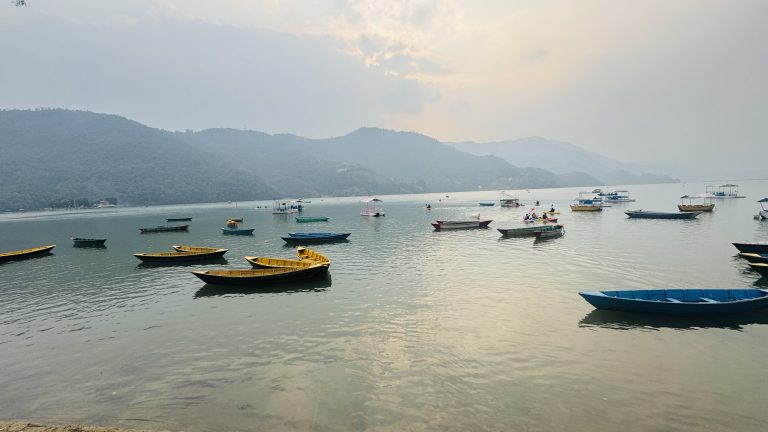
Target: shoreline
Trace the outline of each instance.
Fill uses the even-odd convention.
[[[62,425],[44,424],[36,422],[22,421],[0,421],[0,432],[170,432],[167,430],[134,429],[125,429],[114,427],[94,426],[90,426],[78,424],[68,424]]]

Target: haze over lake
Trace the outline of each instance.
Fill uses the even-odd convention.
[[[716,211],[691,221],[629,220],[622,212],[629,208],[673,210],[681,194],[703,191],[704,183],[632,186],[633,204],[616,204],[599,214],[571,213],[567,206],[578,189],[518,190],[521,201],[555,205],[566,228],[565,237],[538,242],[530,238],[501,239],[495,228],[521,226],[525,209],[479,208],[477,202],[499,199],[498,191],[385,196],[386,218],[361,218],[357,198],[312,200],[303,214],[330,216],[329,223],[304,224],[254,208],[267,202],[154,207],[78,212],[49,212],[0,215],[0,237],[9,248],[55,243],[54,255],[0,265],[3,301],[0,305],[0,417],[187,430],[523,430],[615,430],[631,423],[635,429],[761,431],[768,419],[762,404],[768,397],[762,364],[768,353],[768,311],[704,321],[595,311],[576,294],[583,290],[671,287],[768,287],[735,255],[732,240],[768,240],[768,224],[755,221],[756,198],[768,188],[768,181],[741,182],[744,199],[717,201]],[[295,249],[285,246],[280,236],[293,231],[351,231],[350,242],[316,246],[332,260],[328,278],[254,292],[244,289],[221,290],[207,287],[189,272],[201,268],[247,268],[243,255],[292,257]],[[182,266],[143,266],[131,253],[168,250],[173,243],[227,247],[226,263]],[[488,230],[434,232],[428,222],[438,218],[459,218],[478,211],[494,221]],[[138,227],[162,224],[166,217],[193,216],[189,233],[138,234]],[[257,228],[254,237],[221,236],[226,217],[244,216],[243,226]],[[72,248],[70,236],[105,236],[106,249]]]

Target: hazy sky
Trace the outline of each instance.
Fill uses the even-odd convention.
[[[63,107],[119,114],[156,127],[177,130],[226,126],[320,137],[342,135],[364,125],[421,132],[441,140],[491,141],[536,135],[568,141],[621,160],[756,169],[768,161],[765,153],[768,131],[768,1],[730,0],[589,1],[554,0],[484,1],[424,0],[299,1],[295,0],[30,0],[26,9],[0,4],[0,108]]]

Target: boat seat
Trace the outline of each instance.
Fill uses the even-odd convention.
[[[665,300],[672,303],[682,303],[681,301],[674,298],[667,297]]]
[[[718,301],[710,298],[704,297],[700,297],[699,299],[707,303],[721,303]]]

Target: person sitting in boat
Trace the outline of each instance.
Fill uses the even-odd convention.
[[[556,211],[553,204],[552,203],[550,210],[549,209],[550,213],[554,214]]]
[[[542,219],[546,220],[547,218],[548,220],[548,216],[546,212],[544,212],[542,216]]]

